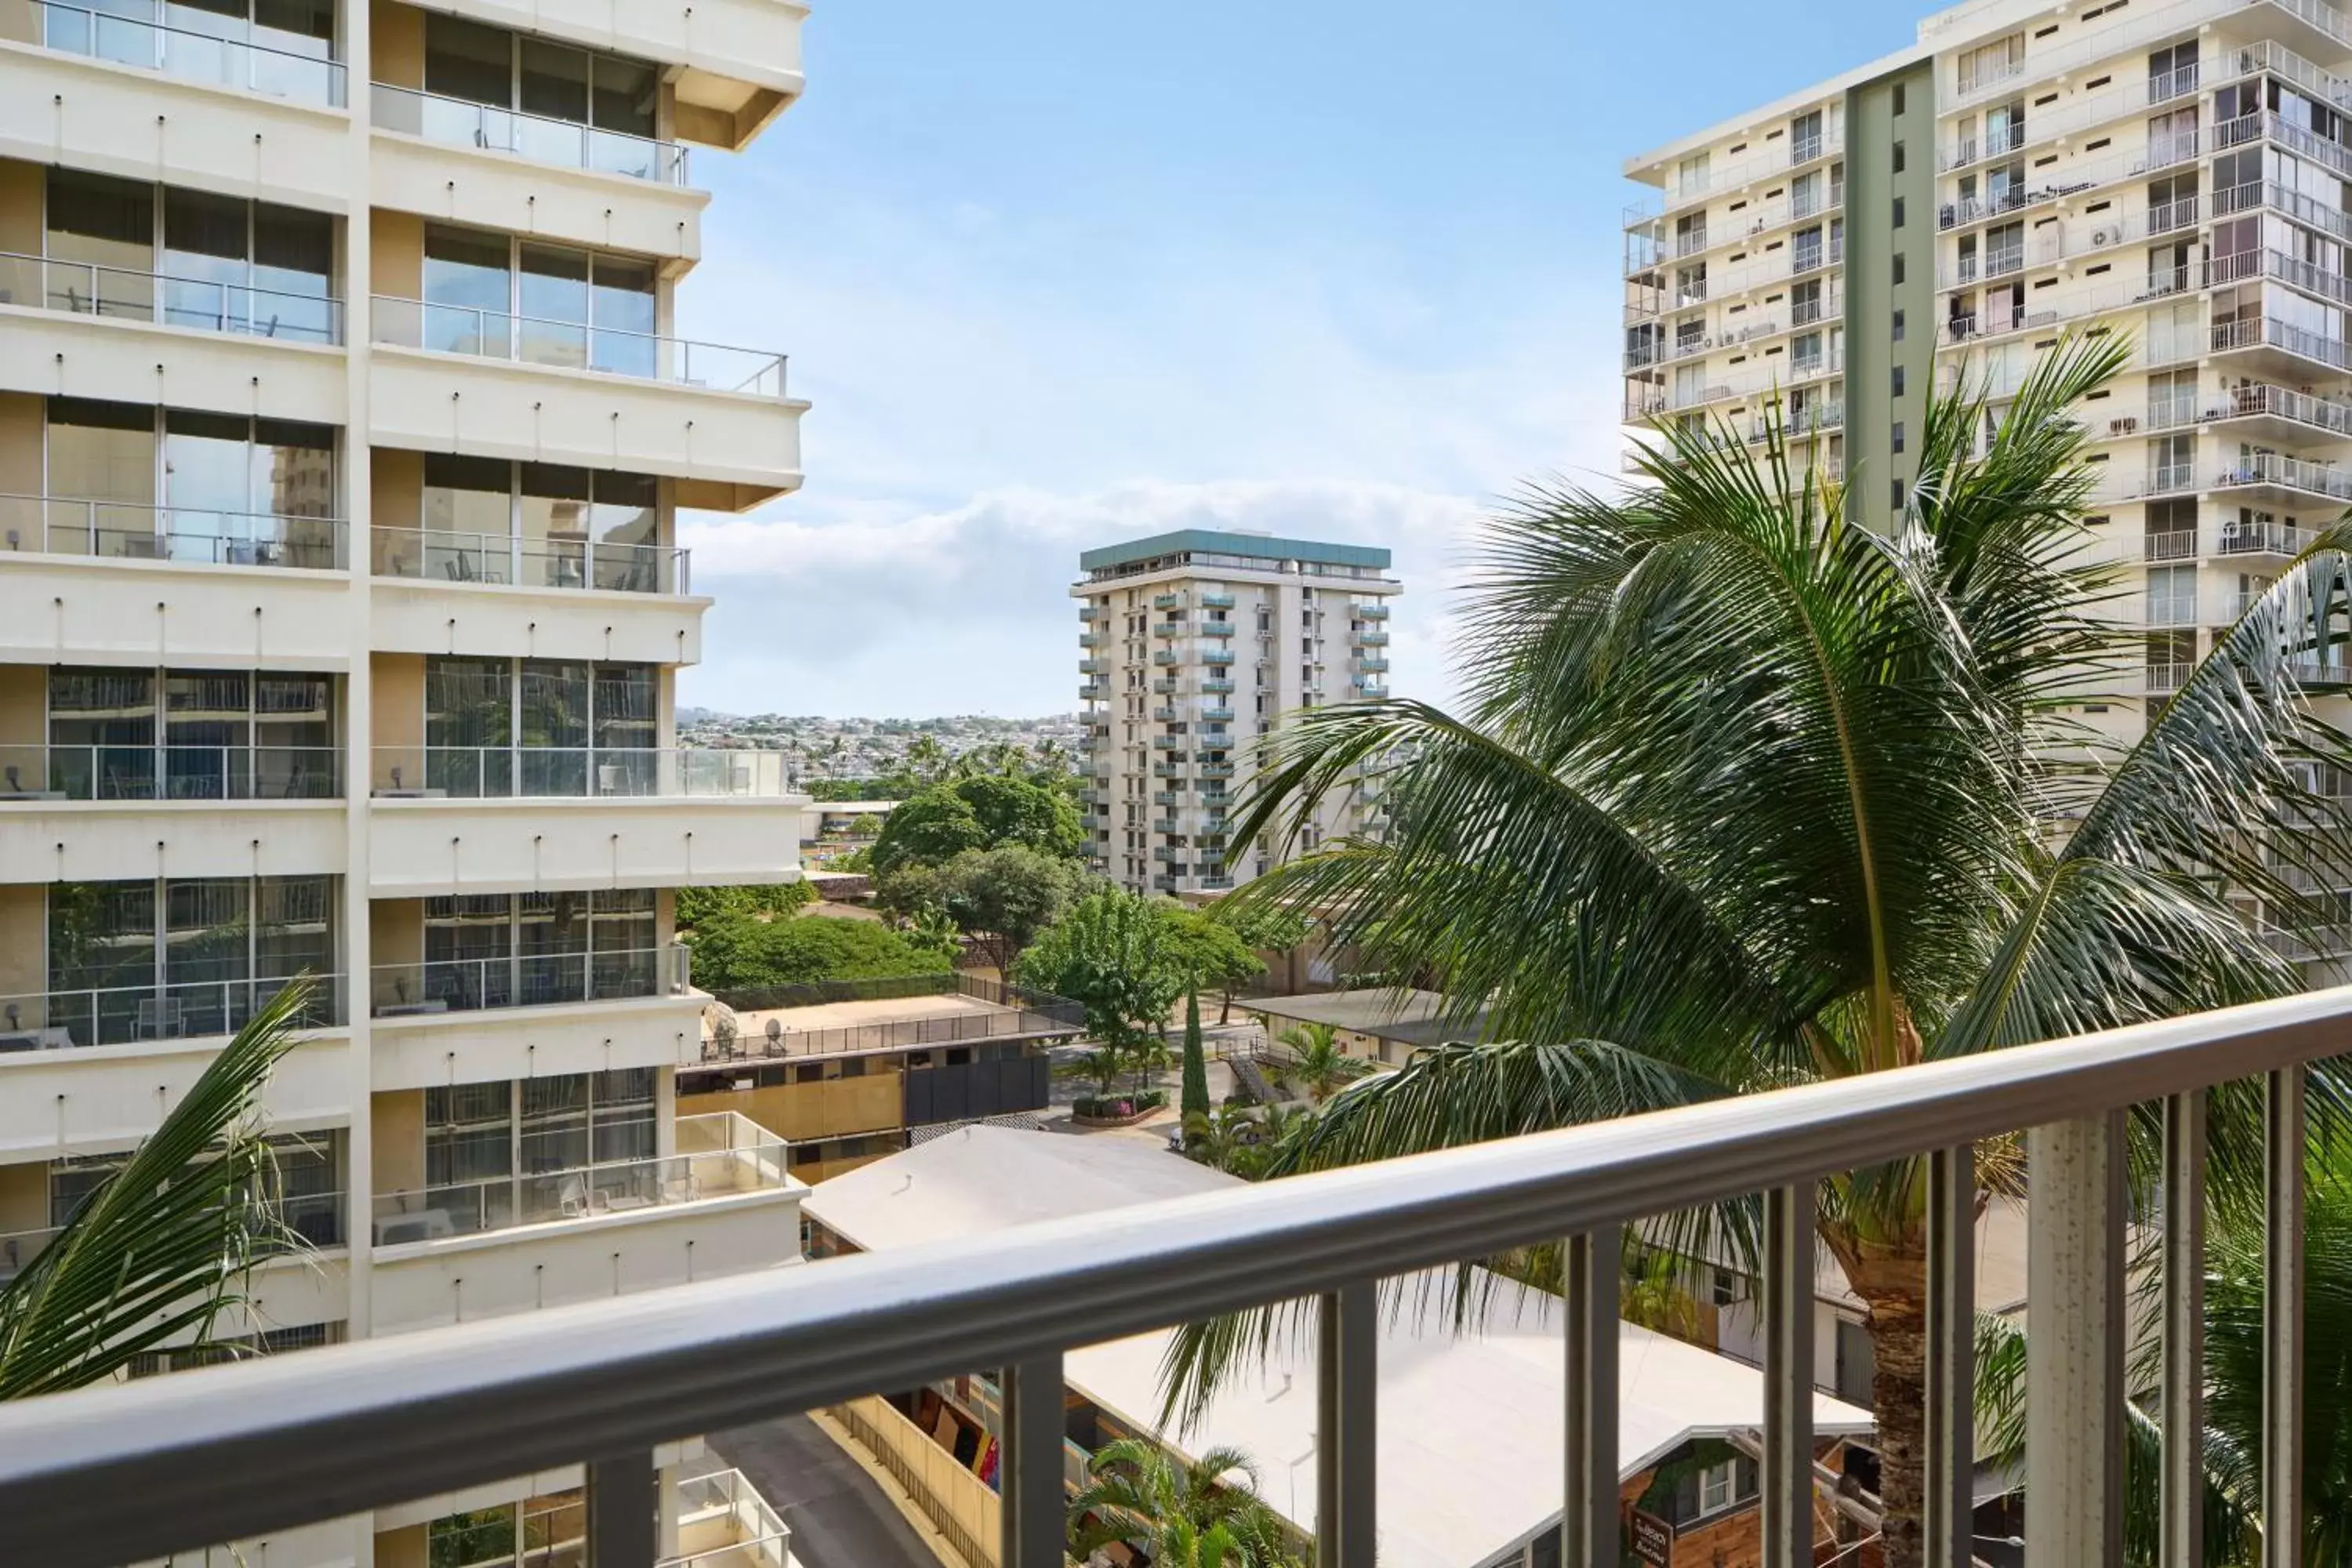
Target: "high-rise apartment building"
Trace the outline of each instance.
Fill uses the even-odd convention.
[[[1132,890],[1179,894],[1218,894],[1264,871],[1278,858],[1359,827],[1376,805],[1369,782],[1331,807],[1298,844],[1230,842],[1227,818],[1255,744],[1291,710],[1388,693],[1390,599],[1400,591],[1387,549],[1205,530],[1187,530],[1084,552],[1072,595],[1078,600],[1087,782],[1081,798],[1096,869]]]
[[[1914,47],[1633,159],[1626,173],[1660,194],[1627,215],[1624,414],[1637,428],[1728,420],[1735,439],[1759,440],[1773,396],[1799,452],[1824,475],[1845,479],[1857,515],[1882,524],[1913,478],[1927,397],[1965,373],[1989,392],[1996,417],[2035,361],[2068,331],[2122,335],[2134,345],[2128,370],[2080,410],[2101,476],[2095,501],[2107,551],[2138,574],[2145,661],[2117,676],[2116,700],[2084,704],[2091,721],[2128,737],[2246,602],[2352,495],[2352,268],[2345,255],[2352,236],[2352,15],[2326,0],[2116,0],[2086,5],[1981,0],[1927,16]]]
[[[30,1265],[83,1196],[179,1099],[225,1040],[289,975],[320,976],[308,1035],[268,1090],[291,1222],[316,1251],[262,1266],[243,1330],[259,1349],[391,1334],[796,1261],[800,1194],[777,1142],[738,1116],[678,1117],[673,1074],[699,1057],[699,1008],[672,927],[677,889],[793,876],[803,806],[775,754],[682,751],[674,744],[675,676],[699,658],[703,612],[676,537],[680,509],[742,510],[799,486],[799,417],[780,355],[681,341],[676,304],[702,251],[703,149],[740,150],[801,92],[796,0],[615,5],[577,0],[231,0],[198,6],[0,4],[0,1277]],[[544,1475],[273,1540],[268,1564],[555,1562],[579,1531],[577,1477]],[[691,1444],[661,1456],[663,1553],[743,1543],[743,1563],[782,1561],[782,1532],[738,1479],[693,1479]]]

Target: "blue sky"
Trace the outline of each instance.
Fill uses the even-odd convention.
[[[1558,1],[1202,0],[1182,6],[1118,0],[818,0],[803,33],[810,91],[743,155],[699,155],[697,176],[714,189],[701,264],[680,289],[681,330],[693,337],[788,351],[793,392],[807,398],[804,490],[742,517],[689,517],[697,587],[719,596],[681,700],[730,710],[891,716],[1065,712],[1075,706],[1076,617],[1066,595],[1081,547],[1192,524],[1302,532],[1391,546],[1408,589],[1396,616],[1398,689],[1443,698],[1448,584],[1480,507],[1526,475],[1559,471],[1605,482],[1618,450],[1619,211],[1636,193],[1618,174],[1623,157],[1908,42],[1916,14],[1860,0],[1818,0],[1798,15],[1717,0],[1625,5]]]

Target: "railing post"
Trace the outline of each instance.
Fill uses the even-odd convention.
[[[2204,1198],[2203,1168],[2206,1153],[2206,1099],[2201,1090],[2168,1098],[2164,1106],[2161,1424],[2163,1445],[2158,1568],[2203,1568]]]
[[[2027,1563],[2082,1568],[2122,1568],[2125,1334],[2125,1113],[2118,1110],[2105,1116],[2038,1127],[2028,1132],[2030,1223],[2025,1481],[2028,1504],[2025,1529]]]
[[[1063,1359],[1057,1351],[1036,1355],[1002,1370],[1003,1450],[1000,1460],[1001,1518],[998,1568],[1062,1568],[1066,1553],[1067,1515],[1062,1459],[1065,1432]]]
[[[1321,1297],[1318,1350],[1317,1568],[1373,1568],[1376,1552],[1377,1365],[1378,1301],[1376,1282],[1366,1279]]]
[[[1974,1437],[1974,1243],[1976,1195],[1971,1144],[1935,1151],[1928,1156],[1927,1352],[1924,1530],[1927,1568],[1972,1568]]]
[[[1568,1237],[1562,1244],[1566,1348],[1566,1469],[1559,1559],[1561,1568],[1618,1568],[1621,1523],[1618,1506],[1620,1286],[1622,1231],[1612,1226]]]
[[[2265,1169],[2262,1480],[2263,1568],[2299,1568],[2303,1562],[2303,1392],[2305,1319],[2304,1284],[2305,1068],[2296,1065],[2273,1070],[2265,1084]]]
[[[1811,1568],[1814,1534],[1812,1464],[1815,1306],[1815,1187],[1810,1182],[1764,1193],[1763,1321],[1765,1398],[1760,1510],[1764,1568]]]
[[[621,1457],[591,1461],[587,1467],[586,1524],[589,1568],[651,1568],[656,1562],[656,1532],[655,1472],[650,1450],[637,1450]]]

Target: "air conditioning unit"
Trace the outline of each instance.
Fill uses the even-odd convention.
[[[2116,231],[2107,228],[2095,228],[2091,235],[2091,244],[2093,247],[2103,247],[2120,237]]]

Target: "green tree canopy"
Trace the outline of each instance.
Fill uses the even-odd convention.
[[[1007,974],[1021,953],[1043,929],[1063,917],[1086,891],[1090,879],[1076,861],[1042,853],[1023,844],[1004,844],[990,849],[966,849],[941,865],[910,864],[883,879],[877,894],[885,911],[911,921],[929,909],[943,912],[963,934],[971,937],[982,959]]]
[[[1063,792],[1023,778],[992,773],[949,780],[923,788],[894,808],[872,850],[876,872],[885,876],[911,864],[940,864],[967,850],[1020,845],[1049,856],[1066,858],[1077,855],[1085,841],[1075,806]]]
[[[2110,337],[2047,351],[2000,414],[1966,389],[1926,400],[1899,517],[1877,531],[1847,499],[1885,489],[1883,474],[1828,487],[1771,416],[1759,448],[1742,431],[1669,429],[1639,489],[1612,497],[1540,487],[1490,524],[1466,608],[1461,710],[1390,700],[1318,709],[1281,730],[1233,837],[1289,839],[1377,770],[1390,807],[1385,828],[1277,868],[1251,890],[1308,910],[1370,971],[1426,976],[1452,1026],[1475,1036],[1341,1089],[1276,1160],[1282,1172],[1338,1166],[2000,1048],[2293,993],[2305,983],[2278,940],[2309,940],[2343,917],[2318,890],[2352,884],[2352,810],[2324,781],[2352,763],[2352,737],[2314,714],[2313,687],[2341,687],[2352,525],[2323,529],[2125,735],[2083,719],[2149,658],[2145,634],[2116,615],[2118,583],[2084,517],[2096,483],[2077,408],[2129,359],[2129,343]],[[1817,1234],[1868,1313],[1888,1568],[1921,1563],[1927,1176],[1916,1160],[1827,1177],[1818,1184]],[[2248,1096],[2215,1096],[2210,1166],[2216,1191],[2260,1192],[2262,1130]],[[1227,1357],[1258,1342],[1231,1321],[1181,1334],[1171,1370],[1187,1408]],[[1727,1203],[1689,1217],[1687,1243],[1754,1258],[1753,1203]],[[2313,1123],[2343,1133],[2344,1069],[2314,1069]]]
[[[1187,985],[1187,967],[1167,910],[1173,908],[1114,887],[1101,886],[1078,901],[1064,918],[1040,934],[1016,963],[1014,977],[1021,983],[1077,1001],[1086,1009],[1089,1033],[1115,1052],[1134,1052],[1157,1038],[1171,1007]]]
[[[695,984],[713,992],[751,989],[849,979],[879,978],[952,971],[952,962],[935,947],[921,944],[876,921],[815,916],[766,922],[742,914],[725,914],[706,921],[689,938]]]
[[[675,921],[681,930],[692,930],[721,915],[787,917],[816,900],[814,885],[803,880],[790,883],[768,885],[678,889],[675,895]]]

